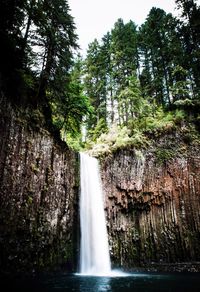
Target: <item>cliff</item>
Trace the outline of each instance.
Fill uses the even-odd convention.
[[[102,182],[105,195],[105,202],[111,259],[114,266],[130,269],[137,267],[166,269],[183,270],[186,262],[191,263],[190,270],[199,270],[200,252],[200,149],[199,140],[194,138],[184,127],[178,131],[159,138],[146,149],[137,150],[133,148],[121,149],[101,158],[101,168]],[[39,124],[37,114],[33,113],[28,117],[13,109],[8,103],[1,101],[0,114],[0,249],[0,273],[29,272],[45,270],[64,266],[67,271],[77,270],[77,261],[79,241],[79,217],[78,213],[79,169],[78,155],[44,129],[43,124]]]
[[[49,269],[64,265],[67,270],[72,270],[76,269],[76,260],[78,236],[77,232],[78,216],[78,184],[79,172],[77,160],[77,155],[67,148],[66,145],[56,141],[50,134],[38,125],[34,128],[25,120],[7,103],[1,101],[0,124],[0,239],[0,272],[6,273],[19,272],[24,271],[29,272]]]
[[[168,135],[160,139],[154,143],[148,149],[139,151],[132,149],[124,149],[104,157],[101,161],[102,179],[105,196],[105,200],[111,257],[114,266],[129,268],[138,267],[148,267],[159,266],[160,271],[165,265],[172,264],[177,271],[176,263],[195,262],[200,261],[200,178],[200,147],[198,142],[189,143],[183,139],[186,138],[181,132]],[[189,270],[194,270],[197,268],[192,268]]]

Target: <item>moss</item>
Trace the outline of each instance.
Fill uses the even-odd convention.
[[[63,248],[62,256],[64,260],[64,261],[68,261],[72,262],[73,260],[73,246],[71,241],[69,244],[67,244],[63,242],[63,243],[65,246],[64,250]]]
[[[175,157],[177,153],[176,152],[174,149],[168,148],[160,148],[155,151],[156,158],[156,162],[161,165],[169,161]]]
[[[32,163],[30,167],[31,167],[31,171],[34,172],[35,176],[36,175],[39,173],[39,169],[37,165],[38,164],[34,164]]]
[[[194,144],[200,144],[200,136],[198,132],[193,128],[191,128],[193,129],[189,128],[185,130],[183,134],[183,141],[187,144],[189,145]]]
[[[32,196],[28,196],[27,198],[27,202],[28,206],[32,205],[33,201],[33,197]]]
[[[136,150],[134,151],[135,153],[136,158],[139,160],[144,160],[144,156],[141,150],[134,149]]]

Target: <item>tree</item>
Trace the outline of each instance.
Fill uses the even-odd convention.
[[[89,46],[85,62],[84,71],[84,75],[85,91],[91,102],[91,103],[95,110],[95,112],[90,118],[88,122],[88,129],[94,129],[100,119],[104,119],[105,122],[107,117],[106,110],[106,69],[104,55],[104,51],[98,41],[95,39]]]
[[[119,118],[122,122],[123,125],[128,125],[128,122],[138,117],[141,113],[143,104],[143,100],[140,88],[139,80],[137,79],[136,75],[134,75],[129,78],[129,83],[126,88],[123,89],[120,93],[118,97],[119,113],[120,113]]]
[[[190,73],[190,78],[194,83],[193,90],[194,98],[198,98],[199,94],[200,86],[200,64],[199,60],[200,56],[199,52],[200,48],[200,6],[197,6],[197,1],[193,0],[176,0],[177,7],[182,10],[182,16],[186,22],[184,20],[181,24],[180,28],[182,37],[183,37],[183,41],[185,52],[185,61],[187,69]]]
[[[171,90],[173,98],[173,102],[175,102],[178,100],[183,100],[190,97],[190,89],[191,85],[189,81],[187,78],[188,74],[186,70],[182,67],[178,65],[178,66],[175,67],[172,74],[173,74],[173,80],[174,82],[172,87]]]
[[[170,89],[173,84],[173,68],[177,66],[184,55],[184,51],[182,47],[181,41],[178,35],[177,29],[178,21],[170,14],[166,14],[162,9],[156,8],[152,8],[147,18],[145,23],[141,26],[139,34],[140,48],[140,58],[143,69],[141,71],[140,79],[141,81],[143,96],[147,96],[149,95],[155,98],[158,104],[160,104],[164,107],[169,107],[173,101]]]
[[[113,80],[112,84],[112,88],[114,101],[113,103],[118,105],[118,114],[116,111],[115,107],[113,107],[114,112],[114,116],[118,115],[119,122],[120,124],[120,107],[118,104],[118,98],[123,90],[128,86],[130,77],[135,74],[138,66],[137,41],[137,35],[136,26],[131,20],[125,25],[122,19],[118,19],[118,21],[114,24],[114,28],[111,31],[111,45],[110,52],[111,56],[112,80]]]
[[[39,84],[37,97],[42,105],[45,113],[50,118],[50,111],[49,102],[52,98],[55,99],[62,95],[66,89],[66,85],[68,82],[68,74],[72,61],[72,50],[77,48],[76,41],[77,38],[74,32],[75,28],[73,21],[73,19],[69,13],[69,8],[68,3],[64,0],[50,0],[52,1],[43,0],[38,3],[38,10],[41,14],[40,18],[37,19],[35,23],[37,25],[36,32],[36,37],[38,34],[38,42],[43,51],[42,62],[42,67],[39,80]]]
[[[22,87],[23,80],[21,72],[23,68],[23,61],[21,53],[22,40],[23,38],[21,31],[21,28],[23,24],[25,13],[26,0],[19,1],[5,0],[1,0],[0,5],[0,37],[1,41],[0,64],[0,86],[4,93],[12,98],[13,100],[17,98],[19,99],[20,92],[20,88]]]
[[[8,1],[2,0],[0,4],[0,35],[2,43],[1,50],[0,85],[8,100],[11,96],[13,100],[18,98],[20,106],[27,107],[32,110],[36,108],[43,112],[46,123],[49,129],[54,130],[55,125],[58,130],[64,129],[74,133],[80,130],[80,125],[82,118],[90,109],[90,105],[87,98],[83,95],[81,81],[77,78],[78,67],[78,63],[73,64],[73,55],[78,47],[76,43],[77,37],[75,33],[75,28],[73,18],[70,14],[69,4],[66,0],[36,0]],[[52,115],[54,119],[54,127],[52,121]],[[10,88],[13,89],[12,95]]]
[[[81,125],[83,121],[83,119],[87,117],[87,115],[92,114],[92,108],[89,99],[84,95],[83,90],[83,85],[81,80],[83,63],[81,58],[80,56],[74,61],[73,66],[70,73],[68,83],[65,90],[59,97],[59,99],[53,100],[51,104],[53,111],[53,120],[56,127],[58,129],[65,135],[69,133],[73,136],[75,136],[80,133],[81,129]]]

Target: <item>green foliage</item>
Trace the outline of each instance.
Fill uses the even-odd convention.
[[[145,148],[149,146],[153,142],[155,137],[161,136],[166,133],[170,133],[177,130],[177,129],[185,120],[185,115],[183,111],[179,110],[174,111],[165,113],[160,106],[154,112],[149,110],[149,115],[147,116],[143,114],[139,118],[130,120],[127,126],[120,126],[116,124],[110,127],[106,133],[101,134],[99,138],[91,141],[87,143],[87,148],[92,154],[97,156],[106,153],[110,153],[119,149],[133,147],[137,149]],[[167,159],[168,152],[166,152],[166,157]],[[164,152],[163,158],[165,154]]]
[[[77,137],[81,132],[81,125],[84,119],[88,115],[92,115],[93,109],[87,96],[83,94],[83,86],[81,82],[81,78],[82,62],[79,57],[75,62],[70,74],[66,88],[62,95],[59,96],[51,105],[53,118],[53,122],[57,129],[67,134],[69,133],[73,138],[73,139]]]
[[[199,21],[200,15],[200,8],[199,4],[197,0],[176,0],[177,7],[179,8],[182,15],[183,19],[180,26],[180,33],[182,38],[184,42],[185,55],[183,60],[185,68],[189,68],[191,74],[189,80],[191,80],[193,84],[192,93],[193,97],[197,98],[199,96],[200,84],[199,56],[200,36],[199,32],[200,30],[200,25]]]
[[[175,150],[170,148],[158,148],[155,153],[156,156],[156,160],[158,164],[162,164],[167,162],[175,157],[176,157],[177,154]]]
[[[174,113],[173,120],[176,125],[178,125],[185,121],[186,119],[186,115],[184,111],[182,110],[176,110]]]
[[[180,107],[189,106],[193,106],[194,105],[194,101],[188,98],[181,100],[176,100],[178,101],[174,102],[174,104]]]
[[[63,130],[66,132],[70,132],[71,134],[75,134],[80,131],[80,126],[85,115],[86,115],[93,110],[92,109],[89,102],[87,97],[83,95],[75,95],[75,97],[73,92],[72,91],[71,94],[70,95],[68,91],[64,97],[63,95],[63,101],[59,103],[52,103],[53,123],[59,131]]]
[[[106,64],[105,60],[106,56],[104,56],[103,47],[102,48],[96,39],[89,45],[87,57],[84,63],[84,90],[89,99],[91,104],[96,112],[89,116],[87,123],[88,127],[88,130],[95,128],[99,120],[104,119],[106,122]]]
[[[186,144],[191,144],[195,145],[195,144],[199,145],[200,143],[200,134],[198,130],[196,128],[194,124],[189,124],[188,126],[183,128],[181,132],[182,132],[183,139]]]
[[[94,141],[96,141],[99,136],[103,133],[106,133],[108,129],[107,126],[107,125],[104,119],[102,117],[97,123],[96,127],[95,128],[90,130],[88,134],[90,138]]]
[[[172,75],[174,79],[174,82],[172,86],[170,87],[174,102],[175,103],[180,99],[187,99],[187,98],[189,95],[189,88],[192,86],[191,81],[187,80],[187,78],[188,72],[182,66],[178,65],[177,65],[172,72]]]
[[[186,119],[194,122],[199,125],[200,104],[199,99],[200,85],[199,48],[200,44],[199,25],[200,8],[195,0],[175,0],[177,6],[180,10],[185,21],[176,18],[159,8],[152,7],[144,23],[138,28],[132,20],[125,24],[122,19],[118,19],[111,30],[100,41],[94,40],[89,46],[85,60],[73,56],[78,48],[74,22],[67,0],[20,1],[2,0],[0,4],[0,37],[1,41],[0,68],[0,90],[13,102],[34,112],[39,110],[42,114],[31,120],[40,121],[51,129],[56,129],[62,133],[62,137],[75,149],[82,147],[81,136],[81,125],[85,122],[89,139],[101,144],[107,150],[133,145],[142,147],[147,144],[149,134],[157,136],[164,132],[172,131]],[[118,128],[115,132],[111,126],[116,123]]]
[[[80,133],[79,134],[78,132],[76,136],[71,134],[71,133],[67,132],[69,133],[63,133],[62,136],[63,140],[66,142],[69,147],[75,151],[80,152],[82,149],[83,151],[84,143],[82,141],[82,137]]]
[[[144,99],[141,94],[139,82],[136,76],[137,75],[134,75],[127,79],[127,86],[119,92],[119,94],[117,98],[118,102],[118,110],[120,117],[120,122],[127,125],[129,120],[134,119],[139,117],[143,114],[145,106],[149,105],[148,104]]]
[[[130,147],[140,148],[141,147],[145,147],[149,144],[147,137],[140,132],[139,130],[135,130],[133,134],[131,136],[131,132],[126,126],[122,127],[118,126],[119,125],[114,124],[109,130],[108,132],[103,134],[98,138],[96,142],[90,142],[87,147],[89,151],[92,155],[96,156],[100,156],[104,154],[108,154],[119,149]]]
[[[167,14],[161,9],[153,7],[150,11],[146,20],[144,24],[140,27],[139,34],[139,47],[141,59],[144,64],[144,65],[141,69],[141,74],[140,78],[142,87],[143,94],[146,96],[151,96],[155,98],[157,104],[164,106],[168,106],[171,104],[170,93],[170,86],[173,81],[172,74],[172,69],[175,63],[177,65],[178,56],[182,55],[181,43],[176,31],[177,22],[171,14]]]
[[[81,71],[81,60],[75,61],[75,66],[73,63],[73,52],[77,49],[75,29],[73,18],[70,14],[69,4],[67,0],[17,1],[2,1],[0,4],[0,36],[2,44],[1,47],[0,88],[11,101],[21,107],[27,107],[30,112],[36,109],[41,111],[46,121],[45,125],[50,130],[55,128],[59,130],[64,129],[69,132],[80,132],[80,126],[82,119],[91,109],[88,98],[83,93],[80,71]]]
[[[95,41],[90,45],[86,59],[85,73],[86,79],[87,92],[92,100],[94,107],[94,119],[90,119],[88,126],[88,133],[94,133],[93,137],[89,134],[88,138],[97,144],[101,151],[108,151],[131,145],[146,145],[142,142],[148,137],[157,136],[174,131],[178,127],[182,125],[188,117],[195,116],[196,120],[199,113],[195,106],[197,98],[195,98],[194,89],[198,82],[195,79],[195,74],[191,77],[192,67],[194,65],[188,63],[188,57],[187,46],[185,36],[182,30],[184,26],[180,21],[161,9],[153,7],[150,11],[144,24],[138,29],[132,21],[125,24],[122,19],[118,19],[114,25],[113,29],[102,38],[102,42]],[[99,113],[102,113],[102,104],[104,109],[102,118],[110,129],[106,135],[101,135],[101,122],[97,125],[99,119]],[[195,12],[196,6],[190,3],[190,7],[186,7],[186,1],[178,1],[183,3],[184,9]],[[113,132],[109,126],[116,123],[119,128]],[[129,133],[123,132],[126,126]],[[106,130],[103,125],[102,133]],[[188,38],[190,45],[193,43]]]
[[[144,130],[148,132],[162,131],[173,128],[174,124],[173,119],[173,114],[170,112],[169,112],[165,114],[162,108],[158,108],[154,116],[150,116],[145,118],[144,121]]]
[[[198,124],[198,116],[200,112],[200,100],[198,99],[184,98],[186,99],[180,99],[174,102],[174,104],[180,111],[184,112],[185,118],[187,118],[188,121],[191,121],[197,124]]]
[[[153,108],[149,108],[148,115],[144,116],[144,115],[139,118],[140,119],[130,121],[128,127],[133,130],[134,129],[138,129],[142,132],[146,134],[146,135],[153,134],[156,136],[160,134],[169,132],[175,130],[178,125],[185,120],[185,115],[183,111],[179,110],[168,112],[162,111],[164,110],[160,107],[156,107],[158,108],[151,107]]]

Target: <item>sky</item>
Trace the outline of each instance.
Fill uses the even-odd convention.
[[[156,7],[161,8],[167,12],[171,12],[172,14],[177,15],[177,10],[175,10],[175,0],[68,0],[69,5],[71,10],[71,14],[74,18],[74,20],[76,27],[76,32],[79,38],[79,44],[81,48],[81,53],[84,55],[86,52],[89,43],[90,43],[96,38],[99,40],[109,31],[114,27],[114,23],[120,18],[124,19],[124,24],[130,20],[134,21],[137,25],[141,25],[145,20],[149,12],[152,7]]]

